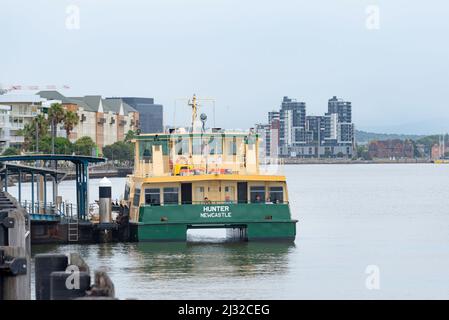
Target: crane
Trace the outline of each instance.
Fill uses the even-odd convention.
[[[30,91],[47,90],[69,89],[71,88],[67,85],[58,86],[54,85],[47,85],[43,86],[33,85],[13,85],[5,87],[0,86],[0,95],[3,95],[9,92],[14,91],[19,91],[26,90]]]

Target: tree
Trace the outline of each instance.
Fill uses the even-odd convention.
[[[362,159],[365,160],[372,160],[372,159],[369,154],[368,150],[368,146],[366,145],[357,145],[356,150],[357,153],[357,157]]]
[[[61,103],[55,103],[51,105],[51,106],[48,110],[48,119],[50,123],[54,123],[55,126],[63,121],[65,116],[66,112]]]
[[[65,115],[65,110],[62,105],[63,104],[57,103],[55,103],[51,105],[51,106],[48,110],[48,120],[51,127],[52,146],[52,150],[53,152],[54,144],[54,139],[56,138],[57,130],[57,125],[61,123],[64,119]]]
[[[69,139],[64,137],[56,137],[55,140],[55,153],[58,154],[71,154],[72,152],[73,146]]]
[[[73,149],[72,149],[75,154],[82,155],[91,156],[92,154],[93,149],[96,148],[96,144],[94,142],[90,137],[86,136],[84,136],[77,140],[73,145]]]
[[[135,138],[135,132],[132,130],[130,130],[126,133],[124,141],[126,142],[130,142],[131,140]]]
[[[3,156],[7,156],[18,155],[20,154],[20,151],[16,148],[12,147],[8,147],[10,148],[5,149],[3,153],[2,154]]]
[[[134,157],[134,149],[132,144],[120,141],[118,141],[111,145],[105,146],[103,149],[103,155],[110,160],[123,162],[124,161],[132,161]]]
[[[29,123],[24,126],[24,128],[17,134],[24,136],[24,140],[23,149],[26,151],[36,151],[36,138],[38,132],[39,140],[40,140],[48,136],[48,132],[49,126],[47,120],[43,114],[39,114]]]
[[[79,122],[79,118],[77,114],[76,113],[71,111],[67,111],[64,116],[63,120],[64,126],[64,128],[66,132],[66,137],[69,138],[70,133],[75,127]]]

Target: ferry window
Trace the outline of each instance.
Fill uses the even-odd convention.
[[[229,155],[237,155],[237,146],[236,137],[234,136],[232,140],[233,141],[229,141],[228,154]]]
[[[225,186],[224,190],[225,192],[225,202],[228,203],[233,202],[235,199],[235,191],[234,187],[230,186]]]
[[[251,203],[264,202],[265,202],[265,187],[263,186],[251,186],[250,189],[250,197]]]
[[[178,198],[179,200],[178,194],[179,192],[177,187],[168,187],[163,189],[164,203],[165,204],[178,204]]]
[[[141,142],[140,147],[141,158],[148,158],[152,157],[152,143],[150,142]]]
[[[279,187],[270,187],[270,198],[271,202],[276,203],[282,203],[283,201],[283,187],[281,186],[277,186]]]
[[[178,137],[176,141],[175,147],[175,151],[177,155],[184,155],[189,154],[189,142],[188,138]]]
[[[221,136],[217,136],[217,137],[212,136],[209,140],[209,154],[211,155],[218,154],[222,154],[222,138]]]
[[[197,187],[196,190],[195,194],[196,194],[195,200],[198,202],[200,202],[204,200],[205,194],[205,188],[201,186],[202,187]]]
[[[130,188],[128,184],[126,184],[125,187],[124,196],[124,200],[129,200],[130,190]]]
[[[192,151],[194,155],[201,155],[202,153],[202,145],[201,138],[197,137],[195,138],[193,138],[192,145]]]
[[[134,192],[133,205],[134,206],[139,206],[140,200],[140,192],[141,190],[137,188],[136,188]]]
[[[158,188],[148,188],[146,189],[145,190],[145,204],[148,205],[160,205],[160,189]]]

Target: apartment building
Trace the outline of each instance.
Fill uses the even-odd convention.
[[[10,116],[11,106],[5,105],[0,105],[0,154],[4,152],[9,146],[10,148]]]
[[[273,111],[268,113],[268,125],[259,125],[260,130],[264,130],[264,135],[266,138],[265,152],[272,157],[275,153],[285,157],[352,157],[354,150],[354,125],[352,122],[352,107],[351,102],[345,101],[334,96],[328,100],[328,111],[322,116],[306,116],[306,103],[284,96],[279,111]]]
[[[136,131],[139,127],[139,112],[119,98],[110,98],[104,99],[99,95],[89,95],[81,97],[66,97],[55,91],[42,91],[37,94],[46,99],[59,100],[65,109],[74,112],[78,115],[79,121],[78,125],[71,131],[68,138],[73,142],[82,137],[87,136],[91,138],[96,144],[100,153],[101,153],[104,146],[112,144],[118,141],[124,140],[126,134],[129,130]],[[65,131],[60,127],[58,131],[65,137]]]

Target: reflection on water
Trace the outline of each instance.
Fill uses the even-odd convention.
[[[208,281],[213,280],[216,286],[223,286],[233,279],[254,280],[272,276],[280,276],[288,271],[288,253],[295,249],[294,243],[277,242],[273,243],[243,242],[212,242],[208,242],[132,243],[126,244],[72,245],[61,246],[43,245],[33,246],[33,256],[38,253],[48,252],[63,253],[78,252],[86,261],[92,269],[105,268],[110,274],[117,288],[116,292],[122,298],[136,297],[136,292],[140,293],[137,298],[158,298],[158,296],[153,296],[151,291],[158,291],[165,287],[168,282],[182,282],[187,286],[176,291],[192,289],[201,291],[202,286],[209,286]],[[183,299],[184,295],[178,296],[176,292],[165,292],[172,298]],[[200,292],[193,291],[190,298],[196,298]],[[141,290],[147,286],[153,290]]]
[[[140,272],[150,273],[156,277],[162,277],[173,278],[182,277],[186,274],[193,273],[210,274],[216,276],[243,276],[247,277],[275,273],[283,273],[287,268],[287,254],[294,246],[293,244],[283,243],[275,243],[232,242],[228,243],[171,243],[162,245],[155,243],[138,243],[132,252],[138,256],[138,260],[142,262],[139,267]]]

